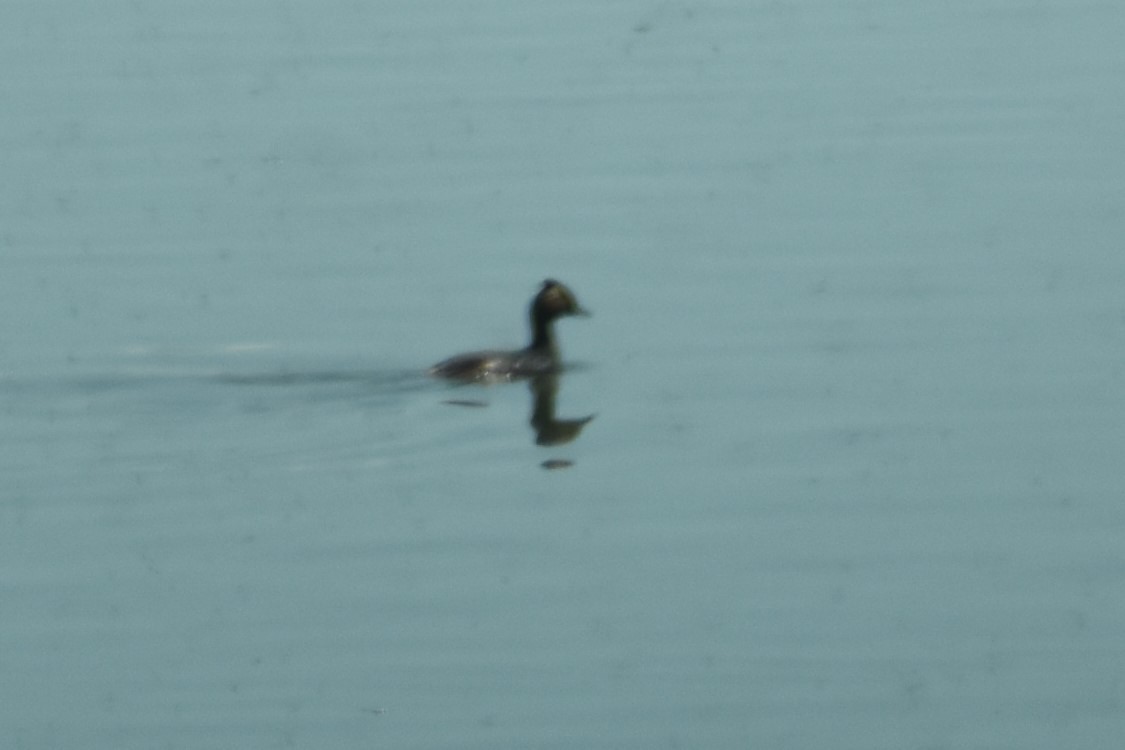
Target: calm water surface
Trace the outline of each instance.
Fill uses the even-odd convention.
[[[13,748],[360,748],[1118,748],[1125,733],[1125,509],[1122,499],[1125,183],[1125,6],[1098,2],[954,2],[932,7],[889,2],[265,3],[10,3],[0,28],[0,219],[0,745]],[[523,344],[527,301],[547,275],[567,281],[595,317],[560,323],[570,369],[550,394],[524,384],[461,388],[425,379],[424,367],[462,349]],[[537,445],[532,415],[552,417],[554,444]]]

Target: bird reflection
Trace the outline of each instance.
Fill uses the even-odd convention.
[[[530,389],[533,395],[533,405],[530,423],[536,434],[536,445],[547,446],[566,444],[576,439],[586,425],[594,418],[593,414],[577,419],[561,419],[556,416],[556,397],[559,386],[559,377],[555,374],[547,374],[530,379]]]
[[[594,413],[580,418],[558,418],[556,411],[556,399],[559,389],[560,379],[557,373],[538,375],[527,379],[532,397],[532,405],[529,423],[535,434],[535,444],[544,447],[564,445],[577,439],[586,425],[595,418]],[[574,464],[570,459],[551,458],[541,462],[542,468],[550,470],[568,468]],[[442,402],[451,405],[470,407],[479,407],[488,406],[486,401],[463,399],[450,399]]]

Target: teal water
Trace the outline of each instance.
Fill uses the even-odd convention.
[[[1125,729],[1125,508],[1122,504],[1125,182],[1125,9],[1111,3],[955,2],[929,8],[888,2],[712,3],[265,3],[9,3],[0,27],[0,417],[0,745],[15,748],[689,748],[1117,748]],[[454,387],[424,378],[424,367],[461,350],[523,343],[527,301],[547,275],[567,282],[595,316],[559,324],[568,371],[551,403],[557,420],[593,418],[572,441],[537,446],[529,385]]]

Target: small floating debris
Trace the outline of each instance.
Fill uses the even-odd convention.
[[[443,404],[476,408],[483,408],[488,406],[487,401],[475,400],[450,399],[442,401]]]
[[[549,459],[541,462],[541,467],[547,470],[554,470],[568,468],[574,465],[573,461],[565,459]]]

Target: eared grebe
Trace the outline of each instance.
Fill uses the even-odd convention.
[[[548,278],[530,305],[531,343],[526,348],[512,351],[478,351],[454,356],[431,367],[428,372],[431,376],[467,381],[496,381],[530,377],[559,372],[563,366],[554,336],[553,325],[555,319],[566,316],[588,316],[588,312],[581,308],[572,292],[560,282]]]

